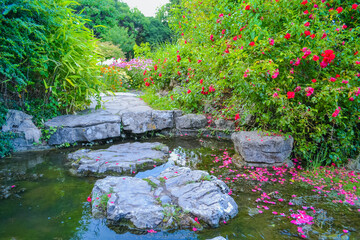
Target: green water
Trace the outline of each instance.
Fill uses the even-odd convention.
[[[0,184],[2,188],[7,187],[11,195],[6,199],[0,199],[0,239],[129,239],[139,239],[143,240],[158,239],[206,239],[221,236],[231,239],[298,239],[296,226],[270,213],[266,214],[249,215],[249,208],[256,208],[255,199],[259,197],[258,193],[250,192],[256,183],[241,181],[228,184],[233,190],[233,196],[239,207],[239,214],[233,219],[215,229],[205,229],[199,233],[188,230],[167,231],[149,234],[145,231],[137,231],[107,225],[105,220],[92,218],[90,205],[86,200],[90,193],[96,178],[82,178],[71,176],[66,165],[66,155],[75,149],[68,149],[34,153],[17,154],[9,158],[0,160]],[[232,143],[225,140],[220,141],[207,139],[202,140],[186,138],[175,139],[156,139],[156,141],[162,142],[188,159],[196,159],[192,165],[199,169],[210,170],[217,169],[219,163],[213,163],[214,155],[221,156],[225,148],[231,155],[233,152]],[[328,213],[335,219],[333,223],[334,227],[340,230],[345,227],[352,231],[349,239],[360,239],[359,231],[360,227],[360,214],[355,212],[343,213],[346,209],[334,209]],[[283,187],[282,191],[288,193],[308,191],[302,188],[288,185]],[[264,184],[263,189],[267,192],[275,190],[278,186]],[[214,175],[230,176],[235,174],[227,173],[228,169],[222,169]],[[111,145],[93,147],[96,148],[106,148]],[[288,211],[285,207],[276,210]]]

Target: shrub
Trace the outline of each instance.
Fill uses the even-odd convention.
[[[295,154],[303,158],[316,153],[319,148],[327,149],[325,157],[327,161],[340,162],[359,153],[359,109],[360,45],[360,28],[357,23],[360,19],[360,7],[351,1],[309,1],[303,0],[281,1],[267,1],[251,0],[246,3],[227,0],[216,1],[206,0],[183,0],[182,6],[186,11],[179,9],[173,11],[171,25],[181,36],[177,44],[164,46],[154,53],[155,64],[145,77],[153,80],[155,88],[173,90],[169,94],[186,109],[194,111],[202,111],[205,103],[222,103],[221,116],[242,122],[246,115],[241,113],[244,107],[254,118],[254,125],[250,128],[265,131],[270,131],[293,136],[295,140]]]
[[[90,102],[90,96],[99,94],[99,88],[101,84],[98,80],[97,54],[95,54],[96,42],[91,31],[85,27],[85,20],[74,14],[71,8],[77,2],[62,0],[45,0],[41,1],[15,0],[4,0],[0,5],[0,39],[1,43],[0,48],[0,71],[1,93],[6,103],[14,101],[23,108],[27,100],[41,99],[45,106],[53,99],[59,109],[69,112],[86,107]]]
[[[125,56],[123,52],[120,48],[119,45],[116,45],[111,42],[106,41],[104,42],[99,41],[97,44],[97,50],[101,56],[103,60],[113,58],[117,59],[120,58],[124,58]]]

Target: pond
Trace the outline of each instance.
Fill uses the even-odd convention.
[[[0,206],[0,239],[139,239],[143,240],[158,239],[206,239],[222,236],[229,239],[296,239],[300,237],[296,225],[292,224],[290,214],[296,212],[286,204],[280,203],[272,207],[268,204],[258,203],[259,196],[265,192],[274,199],[290,199],[293,194],[304,196],[297,201],[302,201],[296,209],[306,206],[310,208],[315,207],[316,215],[309,237],[328,239],[360,239],[360,213],[346,205],[340,205],[325,201],[315,196],[313,191],[303,184],[276,184],[270,181],[256,181],[243,178],[242,174],[249,174],[250,170],[236,167],[229,159],[234,153],[232,142],[227,140],[184,138],[159,139],[145,140],[161,142],[169,146],[170,150],[187,161],[190,167],[205,170],[227,182],[232,191],[232,195],[239,206],[239,214],[234,218],[214,229],[206,229],[196,232],[188,230],[160,231],[156,233],[152,233],[107,225],[106,220],[91,218],[91,205],[87,201],[96,179],[89,177],[74,177],[69,172],[66,155],[76,149],[62,149],[40,152],[16,154],[9,158],[0,160],[0,179],[1,183]],[[93,146],[93,149],[106,148],[111,145]],[[284,176],[283,181],[291,182],[288,176]],[[148,173],[139,173],[137,177],[143,177]],[[270,206],[270,210],[263,209],[264,205]],[[343,229],[347,229],[350,233],[344,233]],[[285,217],[279,214],[284,213]],[[122,142],[111,143],[117,144]]]

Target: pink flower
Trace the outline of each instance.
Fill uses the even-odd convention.
[[[218,17],[223,17],[225,15],[222,13],[218,15],[220,16]]]
[[[187,92],[189,95],[191,92],[191,90],[189,88]]]
[[[274,45],[274,39],[269,38],[269,43],[270,45]]]
[[[336,80],[336,78],[332,77],[330,79],[331,82],[335,82]]]
[[[307,22],[303,25],[306,27],[307,27],[311,24],[308,22]]]
[[[87,198],[88,203],[89,202],[93,201],[92,200],[90,196]]]
[[[352,97],[349,98],[350,101],[354,101],[354,98]]]
[[[342,80],[342,83],[346,84],[350,81],[347,80]]]
[[[338,115],[340,112],[341,108],[339,106],[334,112],[332,115],[332,117],[334,117],[338,116]]]
[[[197,228],[193,227],[192,229],[193,231],[197,231]]]
[[[250,46],[254,46],[256,44],[254,42],[250,42],[249,44]]]
[[[275,215],[279,214],[275,211],[271,212]]]
[[[276,91],[273,95],[274,98],[278,97],[278,93]]]
[[[152,229],[147,231],[149,232],[147,233],[156,233],[158,232]]]
[[[352,7],[352,9],[356,10],[358,6],[357,4],[353,4]]]
[[[315,55],[314,54],[313,59],[314,61],[318,61],[319,60],[319,56]]]
[[[307,96],[311,96],[313,94],[314,90],[312,87],[307,87],[305,90],[307,94],[305,95]]]
[[[239,114],[236,114],[235,117],[235,121],[239,119],[240,119],[240,118]]]
[[[344,234],[345,233],[348,233],[349,231],[345,229],[343,229]]]

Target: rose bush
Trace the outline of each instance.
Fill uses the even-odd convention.
[[[205,104],[221,103],[223,107],[221,113],[222,117],[234,119],[235,115],[240,113],[237,122],[242,123],[247,114],[253,115],[254,124],[246,127],[281,133],[295,137],[295,152],[298,157],[305,158],[316,155],[321,146],[327,161],[340,162],[359,153],[359,113],[360,41],[360,28],[357,22],[360,20],[360,7],[354,1],[326,0],[316,0],[268,1],[252,0],[245,2],[226,0],[215,1],[207,0],[182,0],[182,8],[173,10],[171,25],[180,37],[177,43],[163,46],[153,53],[154,65],[151,71],[144,72],[144,87],[169,90],[167,99],[175,101],[187,111],[202,111]]]

